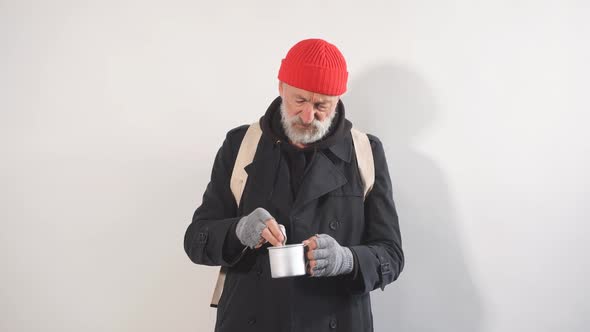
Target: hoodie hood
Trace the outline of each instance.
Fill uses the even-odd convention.
[[[263,138],[270,139],[273,143],[276,153],[278,154],[273,183],[273,186],[268,199],[272,198],[280,170],[283,153],[280,151],[284,151],[289,165],[289,170],[293,197],[296,197],[305,174],[316,155],[317,151],[337,146],[344,146],[347,144],[336,144],[345,142],[347,135],[352,127],[352,123],[345,118],[344,104],[339,99],[336,109],[336,114],[330,127],[327,134],[321,139],[315,142],[308,144],[302,149],[290,143],[283,129],[281,118],[280,106],[282,101],[280,95],[269,106],[265,114],[260,120],[260,124]]]

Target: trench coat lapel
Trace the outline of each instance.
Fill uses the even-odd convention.
[[[322,151],[318,151],[309,169],[305,175],[294,204],[294,209],[302,207],[311,201],[320,197],[323,195],[340,187],[347,183],[347,179],[341,171],[337,167]]]
[[[261,146],[259,146],[256,158],[252,162],[244,168],[248,175],[248,182],[255,184],[249,186],[253,194],[248,196],[252,203],[256,206],[264,207],[270,198],[269,195],[275,185],[274,181],[277,171],[281,172],[277,178],[281,183],[287,174],[284,166],[277,170],[277,166],[279,159],[279,155],[273,150],[272,146],[265,141],[263,141]]]

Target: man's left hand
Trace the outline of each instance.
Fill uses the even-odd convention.
[[[354,261],[352,252],[349,248],[340,246],[336,240],[327,234],[318,234],[302,242],[309,247],[306,256],[309,262],[307,269],[309,274],[314,277],[335,276],[352,272]]]

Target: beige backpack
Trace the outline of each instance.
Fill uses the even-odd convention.
[[[239,206],[248,175],[244,168],[252,162],[262,133],[259,123],[257,122],[250,125],[243,139],[238,152],[234,166],[230,182],[230,188],[236,200],[237,206]],[[360,174],[364,187],[364,196],[365,198],[373,186],[375,179],[374,161],[372,151],[368,137],[365,133],[352,128],[351,131]],[[226,273],[225,268],[222,267],[219,272],[211,302],[211,307],[217,307],[220,298],[224,287]]]

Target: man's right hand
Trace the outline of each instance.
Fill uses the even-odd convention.
[[[246,216],[240,219],[236,227],[236,234],[241,243],[251,248],[260,248],[264,243],[268,242],[275,246],[281,246],[283,242],[284,238],[283,234],[280,229],[279,225],[266,209],[259,207]]]

